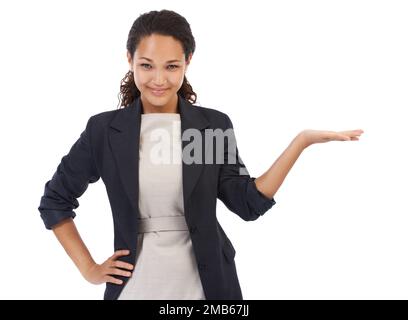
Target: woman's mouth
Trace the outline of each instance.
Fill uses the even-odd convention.
[[[157,96],[161,96],[165,94],[166,93],[168,89],[154,89],[150,88],[150,89],[153,94],[153,95]]]

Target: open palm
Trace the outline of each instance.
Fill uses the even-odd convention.
[[[307,147],[308,146],[315,143],[322,143],[332,141],[354,141],[359,140],[359,137],[364,131],[360,129],[353,130],[339,131],[315,130],[308,129],[301,132],[302,137]]]

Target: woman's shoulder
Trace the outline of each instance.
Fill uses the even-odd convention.
[[[218,109],[215,108],[205,107],[201,105],[194,105],[192,106],[198,108],[199,111],[209,116],[218,117],[225,117],[226,115],[226,114]]]
[[[132,110],[128,107],[117,109],[112,110],[104,111],[94,114],[90,117],[89,122],[91,122],[93,127],[104,128],[108,128],[113,120],[119,115],[122,113],[121,118],[129,116],[126,113],[130,112]]]
[[[196,106],[194,105],[209,121],[211,123],[217,127],[222,128],[226,126],[229,127],[231,122],[230,117],[224,112],[219,110],[219,109],[201,106]]]
[[[123,112],[124,108],[121,109],[111,110],[110,110],[97,113],[92,115],[91,117],[94,121],[101,122],[108,121],[114,118],[117,113],[122,112]]]

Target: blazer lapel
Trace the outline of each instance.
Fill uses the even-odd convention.
[[[108,136],[111,149],[117,165],[119,177],[124,187],[127,196],[133,208],[139,213],[139,149],[142,106],[140,97],[138,97],[127,107],[117,113],[111,122]],[[196,106],[193,105],[178,94],[178,109],[180,114],[181,124],[181,137],[186,129],[194,129],[199,130],[204,141],[204,135],[202,131],[209,126],[209,122],[201,113]],[[188,200],[197,182],[203,168],[203,164],[186,164],[184,160],[182,162],[184,208],[187,207]],[[191,142],[182,140],[182,151]],[[202,152],[204,160],[206,146]],[[204,142],[208,145],[209,141]]]
[[[186,164],[185,157],[190,155],[185,154],[184,149],[191,142],[183,139],[183,134],[186,130],[191,129],[199,130],[203,141],[204,141],[204,136],[203,131],[210,125],[208,121],[202,114],[197,107],[193,105],[179,95],[178,104],[180,112],[181,122],[182,145],[183,155],[182,165],[183,181],[183,186],[184,208],[188,208],[188,200],[197,182],[204,167],[204,164],[190,163],[192,164]],[[202,154],[202,162],[205,158],[205,152],[210,141],[205,141],[206,147],[203,143],[199,145],[203,147]]]
[[[139,99],[135,99],[133,103],[118,112],[111,122],[109,132],[108,134],[110,146],[117,165],[117,170],[125,191],[133,208],[138,211],[138,200],[139,196],[138,191],[139,185],[138,177],[139,157],[139,141],[140,131],[141,105]]]

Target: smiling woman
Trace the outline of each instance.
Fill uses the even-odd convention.
[[[187,20],[173,10],[150,11],[138,17],[132,26],[127,43],[127,58],[130,70],[120,84],[121,108],[93,115],[88,121],[86,127],[67,155],[63,157],[52,178],[47,183],[38,209],[47,228],[53,231],[86,280],[95,284],[106,283],[104,299],[205,299],[210,300],[243,299],[235,265],[236,250],[218,221],[216,213],[218,198],[231,211],[246,221],[257,220],[275,204],[274,196],[293,165],[305,148],[313,144],[331,141],[356,141],[363,130],[331,131],[305,130],[297,135],[288,147],[268,170],[258,178],[251,177],[239,155],[232,122],[227,114],[215,109],[193,105],[197,97],[185,75],[195,49],[194,38]],[[101,264],[96,263],[78,233],[72,218],[76,216],[73,210],[79,206],[78,199],[86,190],[89,184],[101,179],[105,184],[112,211],[114,230],[114,254]],[[169,163],[155,162],[152,156],[155,146],[152,139],[159,130],[169,134],[163,149],[175,150]],[[215,162],[210,132],[219,132],[221,150],[216,146]],[[194,162],[190,161],[190,134],[198,144],[194,150]]]
[[[127,46],[127,58],[130,70],[121,81],[120,98],[121,96],[120,107],[127,107],[135,98],[140,97],[145,108],[145,113],[153,112],[172,113],[176,112],[176,92],[192,103],[196,102],[197,97],[186,77],[186,73],[195,49],[195,41],[188,23],[186,19],[172,11],[162,10],[153,19],[153,12],[142,15],[135,21],[130,31]]]
[[[173,37],[156,34],[153,34],[142,38],[133,56],[128,52],[128,58],[129,66],[134,77],[135,84],[140,93],[145,113],[154,112],[169,113],[173,113],[177,112],[176,107],[177,101],[175,100],[176,94],[182,86],[188,66],[190,62],[192,54],[188,55],[188,60],[184,59],[183,45]],[[173,59],[168,60],[168,57],[176,57]]]

